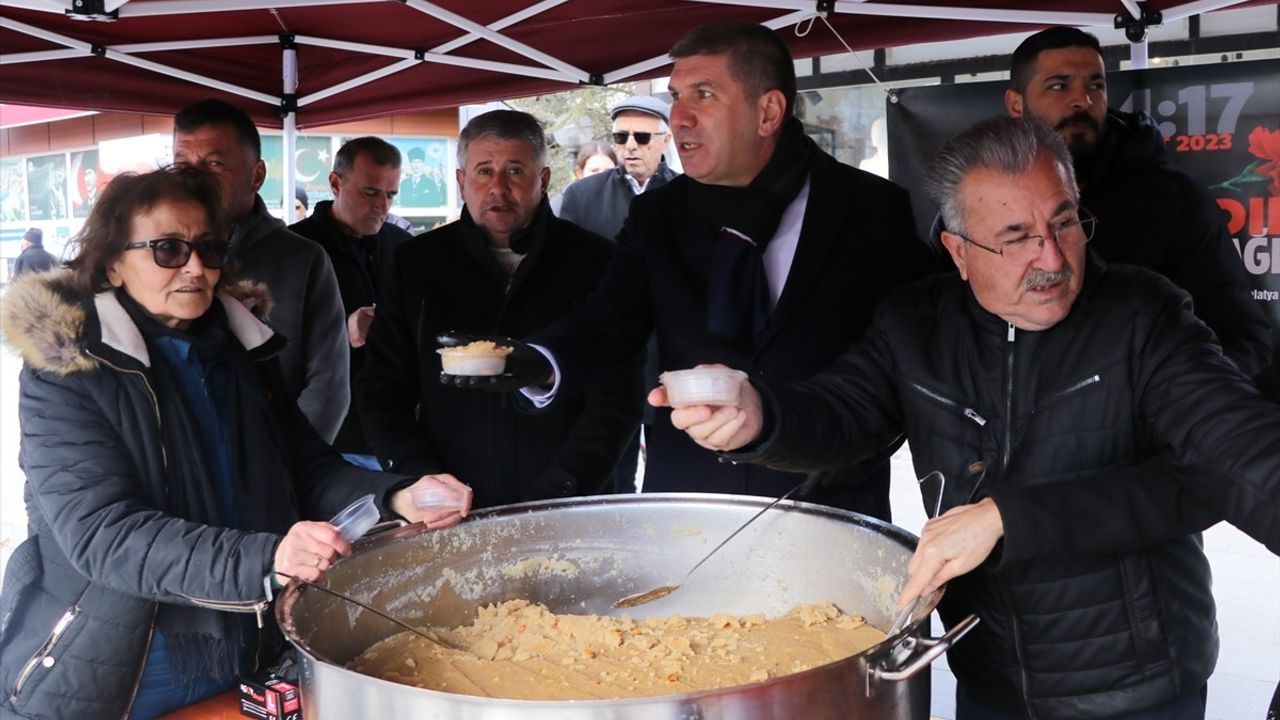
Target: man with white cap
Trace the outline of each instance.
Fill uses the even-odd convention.
[[[651,96],[635,96],[615,104],[610,111],[613,122],[611,139],[620,163],[615,169],[584,178],[565,189],[558,216],[612,240],[621,228],[627,216],[632,198],[641,193],[664,185],[678,175],[662,161],[669,137],[669,104]]]

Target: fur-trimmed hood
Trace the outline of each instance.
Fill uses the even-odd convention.
[[[101,343],[149,368],[150,358],[143,336],[111,290],[88,297],[72,288],[70,270],[59,269],[47,272],[28,274],[14,280],[4,297],[0,313],[0,325],[6,344],[19,353],[29,368],[65,375],[93,371],[101,361],[87,350],[94,344]],[[270,310],[271,298],[265,286],[251,281],[241,281],[220,289],[216,296],[226,311],[231,331],[246,349],[251,351],[264,345],[274,337],[274,331],[260,320]],[[101,337],[87,337],[90,326],[97,326]],[[96,316],[97,323],[89,323],[91,315]]]

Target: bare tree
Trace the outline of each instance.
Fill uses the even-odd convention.
[[[634,94],[635,88],[632,82],[605,87],[590,86],[568,91],[507,101],[508,105],[534,115],[543,125],[549,136],[549,162],[553,171],[548,195],[554,195],[562,191],[573,179],[572,172],[578,149],[592,139],[606,140],[612,128],[608,110],[613,104]]]

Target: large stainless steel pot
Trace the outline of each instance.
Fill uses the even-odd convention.
[[[327,585],[412,623],[451,626],[472,622],[478,605],[525,597],[562,613],[622,614],[610,605],[621,596],[676,580],[715,544],[769,501],[754,497],[690,494],[646,494],[527,503],[478,512],[458,527],[438,532],[411,525],[359,543],[353,555],[330,569]],[[723,690],[627,700],[558,702],[487,699],[425,690],[360,675],[342,667],[369,646],[401,630],[387,621],[326,594],[291,583],[277,603],[277,618],[302,658],[302,691],[306,720],[397,718],[456,720],[639,720],[927,718],[929,701],[928,665],[970,626],[962,623],[941,639],[924,638],[925,620],[939,598],[933,597],[902,633],[859,655],[801,673]],[[806,601],[830,601],[887,629],[916,538],[902,529],[861,515],[803,503],[785,502],[772,509],[724,548],[672,596],[628,611],[632,616],[761,612],[777,616]]]

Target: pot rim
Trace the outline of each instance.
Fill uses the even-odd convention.
[[[325,666],[327,672],[338,671],[345,675],[382,684],[392,691],[413,690],[455,703],[538,708],[644,705],[656,702],[697,702],[723,695],[736,695],[763,686],[775,687],[793,682],[804,682],[813,675],[843,672],[846,666],[858,665],[864,675],[873,658],[886,657],[907,638],[917,634],[941,599],[945,588],[937,589],[916,617],[896,634],[861,652],[842,659],[802,671],[751,683],[698,691],[627,698],[569,700],[527,700],[485,697],[446,692],[399,683],[356,672],[319,654],[297,633],[290,620],[293,607],[300,599],[305,586],[294,579],[277,596],[275,615],[282,632],[291,645],[308,660]],[[708,493],[637,493],[625,495],[601,495],[534,501],[487,508],[470,514],[462,523],[593,505],[669,504],[674,503],[732,505],[759,509],[773,501],[770,497]],[[788,499],[777,504],[774,509],[828,518],[868,528],[914,552],[919,539],[909,531],[876,518],[833,507]],[[440,532],[419,522],[391,529],[353,544],[353,555],[338,562],[345,562],[363,553],[428,532]]]

